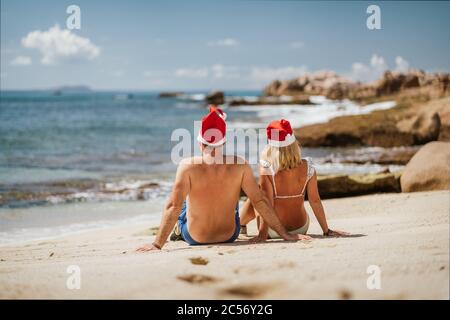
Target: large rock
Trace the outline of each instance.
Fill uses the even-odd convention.
[[[377,173],[379,174],[356,175],[338,175],[318,176],[318,186],[320,195],[322,199],[332,198],[353,196],[377,193],[394,192],[400,192],[400,184],[399,180],[400,174],[396,173]]]
[[[434,99],[422,107],[429,112],[437,112],[439,115],[441,127],[439,136],[438,140],[443,141],[450,141],[450,97],[445,97],[438,99]]]
[[[208,104],[219,105],[220,105],[224,104],[225,100],[223,91],[214,91],[207,95],[205,99]]]
[[[408,163],[400,179],[402,192],[408,192],[450,189],[450,142],[443,142],[437,141],[426,144],[418,151]]]

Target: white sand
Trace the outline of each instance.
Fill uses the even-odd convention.
[[[191,247],[182,242],[169,242],[162,252],[142,254],[133,251],[137,246],[153,238],[142,234],[149,226],[139,225],[89,232],[46,241],[37,241],[19,245],[0,246],[0,298],[172,298],[176,299],[281,298],[293,299],[306,298],[333,299],[337,298],[400,299],[449,299],[449,233],[450,191],[437,191],[432,192],[405,194],[388,194],[329,200],[323,201],[332,227],[365,236],[346,238],[317,238],[309,243],[289,243],[281,241],[271,241],[265,244],[249,244],[245,239],[234,244]],[[71,265],[78,265],[81,269],[81,290],[70,290],[66,287],[67,269]],[[368,265],[379,265],[381,272],[381,290],[369,290],[366,285],[368,276],[366,272]],[[193,265],[190,258],[199,256],[209,260],[208,265]],[[313,236],[321,234],[317,223],[313,217],[310,232]],[[197,275],[194,279],[205,280],[202,284],[179,279],[179,277]]]

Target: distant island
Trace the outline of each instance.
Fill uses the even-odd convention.
[[[93,91],[90,87],[83,85],[76,85],[74,86],[61,86],[54,89],[50,89],[50,91],[52,91],[54,95],[71,94],[75,94],[90,93]]]

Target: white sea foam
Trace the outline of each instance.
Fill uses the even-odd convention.
[[[201,101],[205,100],[206,96],[205,94],[198,93],[196,94],[183,94],[176,98],[180,100],[197,101]]]
[[[238,121],[239,126],[246,127],[257,127],[262,124],[266,125],[270,121],[276,119],[284,118],[288,119],[293,127],[299,127],[307,125],[326,122],[331,119],[339,116],[367,114],[377,110],[388,110],[396,105],[394,101],[389,101],[376,103],[364,106],[361,106],[349,100],[336,101],[330,100],[322,96],[312,96],[309,100],[316,104],[310,105],[279,105],[241,106],[233,107],[236,111],[251,112],[256,112],[257,117],[262,121],[260,123],[254,122],[249,124]],[[238,127],[235,122],[233,127]],[[232,120],[229,121],[233,124]]]

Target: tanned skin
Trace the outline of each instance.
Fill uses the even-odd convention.
[[[249,164],[239,157],[221,155],[222,148],[210,148],[200,145],[202,156],[184,159],[179,165],[171,194],[166,204],[157,236],[152,244],[145,244],[136,250],[140,252],[160,250],[166,242],[175,225],[180,214],[183,203],[186,199],[188,209],[187,213],[188,229],[192,238],[201,243],[219,243],[224,242],[231,238],[235,231],[236,226],[235,219],[235,206],[239,200],[241,188],[244,192],[253,206],[268,225],[286,241],[311,240],[308,236],[289,234],[283,226],[276,214],[270,202],[258,185]]]

